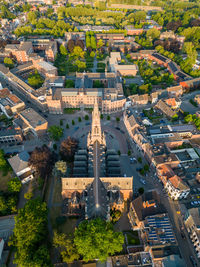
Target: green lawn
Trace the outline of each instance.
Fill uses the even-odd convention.
[[[138,235],[138,231],[134,231],[130,230],[131,231],[125,231],[124,234],[126,235],[128,243],[127,245],[139,245],[140,243],[139,237]]]
[[[13,177],[13,173],[10,171],[6,173],[1,171],[0,172],[0,191],[2,191],[6,192],[7,190],[7,185],[8,181],[12,179]]]

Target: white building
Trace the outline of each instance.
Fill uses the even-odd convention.
[[[21,152],[15,156],[9,159],[8,160],[8,161],[16,175],[17,175],[23,184],[27,183],[28,182],[33,179],[33,172],[30,166],[28,166],[28,162],[30,157],[28,153],[29,152],[24,151],[22,152]]]
[[[171,199],[175,200],[187,198],[187,197],[190,192],[190,190],[188,186],[183,182],[181,178],[176,175],[174,175],[174,176],[168,179],[165,185],[165,188],[166,190],[169,194]]]

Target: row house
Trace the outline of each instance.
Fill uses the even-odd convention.
[[[0,144],[7,144],[16,143],[14,144],[21,143],[23,140],[22,133],[20,127],[14,126],[10,127],[9,127],[5,129],[5,128],[0,130]]]
[[[192,242],[196,253],[197,253],[197,257],[200,258],[200,215],[199,217],[200,212],[200,208],[198,207],[194,208],[192,208],[187,210],[184,216],[184,223],[190,238]]]
[[[159,178],[162,182],[166,191],[167,191],[171,199],[176,200],[187,198],[188,194],[190,193],[190,189],[183,181],[179,176],[175,175],[175,174],[171,167],[166,163],[161,165],[157,167],[157,174]]]
[[[8,52],[14,57],[15,57],[18,63],[25,63],[29,61],[29,54],[30,56],[33,52],[33,49],[32,42],[22,42],[19,44],[7,44],[5,48],[5,52],[8,53]]]
[[[178,86],[169,87],[167,88],[167,92],[170,97],[179,97],[183,95],[183,89],[182,85],[178,85]]]
[[[143,28],[139,28],[138,30],[138,28],[134,28],[134,26],[132,25],[129,25],[125,26],[125,28],[126,32],[127,30],[127,35],[140,35],[144,32]]]

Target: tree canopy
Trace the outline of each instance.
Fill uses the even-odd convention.
[[[66,140],[62,141],[60,148],[60,154],[63,159],[67,161],[73,161],[73,158],[76,151],[78,147],[78,140],[77,140],[74,138],[69,136]]]
[[[14,66],[14,64],[11,58],[7,57],[5,57],[4,60],[4,65],[9,68],[13,68]]]
[[[18,266],[25,267],[47,267],[51,266],[50,258],[48,250],[46,245],[47,227],[47,210],[46,203],[42,202],[38,199],[34,199],[28,201],[23,208],[19,210],[18,214],[15,218],[15,227],[13,231],[14,232],[9,244],[15,247],[16,249],[15,257],[14,261]]]
[[[59,249],[63,262],[70,263],[71,263],[75,260],[77,260],[79,259],[79,255],[72,239],[67,238],[66,234],[54,232],[53,245],[57,248]]]
[[[55,141],[59,141],[60,139],[63,135],[63,129],[59,126],[54,125],[50,127],[49,126],[48,133],[50,134],[50,138]]]
[[[30,85],[35,88],[36,88],[36,89],[41,87],[44,81],[44,80],[40,74],[36,71],[35,72],[30,74],[28,78],[28,81],[29,85]]]
[[[85,221],[81,222],[75,232],[74,237],[75,235],[74,242],[76,247],[79,254],[82,255],[84,261],[88,262],[89,260],[98,259],[103,262],[106,261],[107,257],[113,255],[117,252],[121,252],[124,241],[124,235],[120,232],[115,232],[111,223],[105,221],[99,218],[89,221]]]
[[[42,147],[36,147],[32,153],[31,154],[29,161],[29,165],[33,166],[36,170],[38,174],[38,176],[43,178],[47,175],[50,174],[52,169],[54,160],[53,155],[50,150],[47,146],[43,145]]]

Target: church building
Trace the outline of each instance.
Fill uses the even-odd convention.
[[[94,106],[92,117],[92,126],[87,139],[87,150],[82,149],[76,153],[74,161],[73,177],[70,178],[66,177],[62,178],[62,195],[63,199],[69,198],[69,204],[73,207],[85,209],[84,210],[85,219],[89,219],[99,217],[108,220],[110,219],[110,209],[115,208],[121,210],[124,208],[124,201],[132,196],[133,181],[133,177],[121,177],[120,165],[119,160],[119,155],[113,150],[108,150],[106,146],[106,140],[105,135],[101,128],[100,114],[97,101],[96,99]]]

